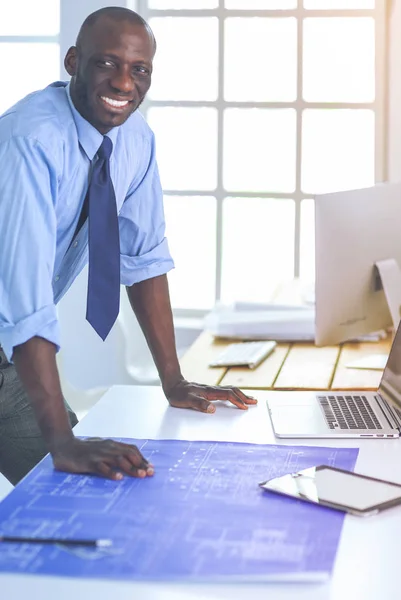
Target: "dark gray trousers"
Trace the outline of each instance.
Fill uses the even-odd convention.
[[[36,420],[32,406],[13,364],[9,363],[0,346],[0,472],[14,485],[24,477],[48,452]],[[78,422],[76,415],[66,403],[67,410],[72,427]]]

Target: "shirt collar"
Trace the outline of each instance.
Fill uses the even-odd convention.
[[[71,111],[74,119],[78,134],[79,143],[91,161],[93,160],[103,140],[103,135],[98,131],[85,119],[81,115],[74,106],[70,93],[70,81],[66,87],[66,92]],[[115,127],[107,133],[107,135],[113,143],[113,149],[116,142],[119,129],[119,127]]]

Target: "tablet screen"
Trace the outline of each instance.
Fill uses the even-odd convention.
[[[360,511],[364,511],[385,503],[401,499],[401,486],[393,483],[373,479],[350,472],[345,472],[323,466],[306,469],[298,473],[282,477],[266,482],[261,486],[267,489],[288,495],[318,503],[325,502]]]

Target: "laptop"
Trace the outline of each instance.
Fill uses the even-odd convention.
[[[401,434],[401,326],[399,324],[378,390],[374,392],[361,391],[283,392],[269,392],[267,402],[269,412],[275,435],[279,438],[398,438]]]

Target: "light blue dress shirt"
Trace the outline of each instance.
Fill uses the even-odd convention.
[[[103,136],[78,113],[72,103],[67,82],[56,82],[43,90],[29,95],[0,116],[0,343],[9,359],[14,347],[38,335],[60,347],[60,334],[55,304],[61,299],[88,261],[87,236],[87,221],[72,242],[88,186],[92,165]],[[155,156],[154,135],[137,110],[122,126],[113,129],[107,134],[114,144],[110,165],[119,216],[121,266],[121,283],[127,286],[168,272],[174,266],[166,240],[162,193]]]

